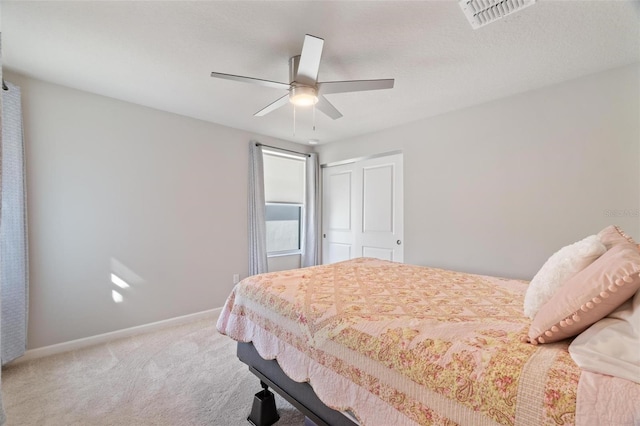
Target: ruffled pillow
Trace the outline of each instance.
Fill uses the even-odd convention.
[[[542,307],[536,315],[532,323],[528,334],[529,342],[535,344],[553,342],[577,335],[596,322],[612,312],[635,294],[640,287],[640,252],[636,245],[627,242],[615,245],[597,260],[575,275],[546,303]]]
[[[602,230],[597,235],[600,240],[605,246],[607,250],[617,244],[624,243],[630,243],[635,245],[637,243],[618,226],[614,225],[610,225]]]
[[[580,241],[562,248],[550,257],[541,268],[531,281],[524,298],[524,314],[533,320],[539,310],[564,284],[570,278],[585,268],[605,253],[607,248],[595,234]]]

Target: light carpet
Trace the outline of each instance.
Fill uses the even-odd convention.
[[[8,426],[40,425],[44,426],[137,425],[248,425],[247,420],[254,394],[261,390],[259,381],[235,355],[235,342],[215,331],[215,317],[62,354],[22,362],[4,367],[2,373],[2,395],[6,410]],[[281,418],[276,426],[301,426],[305,417],[278,395],[276,401]]]

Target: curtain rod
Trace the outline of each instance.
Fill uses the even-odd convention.
[[[310,157],[310,154],[282,148],[268,145],[257,142],[256,141],[256,146],[262,146],[278,150],[294,153],[300,155],[307,156],[305,157]]]

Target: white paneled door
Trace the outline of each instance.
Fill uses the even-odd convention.
[[[323,168],[323,264],[332,263],[358,257],[371,257],[402,262],[403,257],[403,154],[394,154]]]

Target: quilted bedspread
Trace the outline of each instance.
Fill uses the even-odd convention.
[[[569,356],[567,342],[535,346],[521,342],[531,324],[522,311],[526,282],[409,265],[368,258],[361,258],[339,263],[249,277],[238,284],[226,302],[217,324],[218,330],[238,341],[252,341],[263,359],[277,359],[285,374],[297,381],[308,381],[324,404],[336,409],[353,413],[362,425],[562,425],[575,423],[577,390],[581,372]]]

